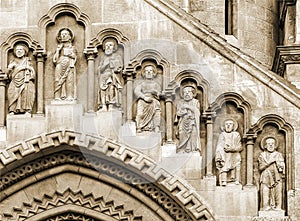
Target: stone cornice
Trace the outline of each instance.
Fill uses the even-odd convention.
[[[284,75],[286,64],[293,64],[300,63],[300,46],[296,45],[292,45],[294,46],[277,46],[273,65],[272,70],[280,75],[280,76],[284,77]]]
[[[291,88],[291,84],[286,81],[276,74],[269,70],[263,65],[257,61],[253,58],[247,55],[241,51],[237,48],[230,44],[223,38],[207,26],[203,24],[196,18],[190,14],[189,14],[169,0],[143,0],[173,21],[181,27],[204,43],[211,48],[226,58],[245,71],[250,75],[268,87],[280,96],[287,100],[300,109],[300,91],[295,89],[296,88]]]

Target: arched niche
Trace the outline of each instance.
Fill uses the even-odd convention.
[[[38,113],[42,112],[42,108],[38,108],[43,106],[40,97],[42,97],[39,90],[42,86],[41,82],[43,78],[43,71],[38,64],[38,62],[43,62],[46,54],[45,50],[41,46],[38,41],[34,40],[30,34],[23,32],[15,32],[8,37],[5,42],[2,43],[0,47],[1,55],[1,62],[2,70],[6,73],[8,72],[7,67],[10,62],[14,59],[14,53],[13,51],[15,46],[19,43],[25,44],[29,49],[27,57],[28,56],[36,72],[35,83],[37,94],[34,104],[32,112],[33,113],[39,112]],[[8,102],[5,102],[5,110],[8,110]],[[4,115],[7,113],[0,113]]]
[[[87,47],[91,39],[91,22],[89,17],[84,13],[75,4],[69,3],[60,3],[50,8],[46,15],[45,15],[39,20],[38,24],[40,31],[41,35],[40,36],[40,41],[41,43],[45,48],[46,44],[46,27],[54,23],[55,23],[58,15],[67,14],[72,14],[76,21],[78,23],[85,27],[84,37],[83,42],[85,43],[84,46]]]
[[[90,41],[91,23],[89,17],[80,10],[76,5],[68,3],[62,3],[54,6],[49,10],[47,14],[42,17],[39,22],[39,26],[41,35],[41,41],[47,51],[47,56],[48,58],[45,63],[45,82],[47,82],[44,89],[45,93],[45,102],[47,106],[54,97],[55,66],[53,63],[53,57],[58,44],[57,37],[58,32],[63,28],[67,28],[71,30],[74,36],[72,43],[77,52],[77,56],[75,65],[76,73],[76,78],[74,88],[76,88],[75,97],[77,97],[78,102],[85,106],[87,101],[87,81],[86,77],[87,73],[87,66],[85,57],[83,52]]]
[[[181,89],[182,85],[186,83],[188,84],[192,84],[196,86],[195,96],[195,100],[196,98],[200,104],[200,115],[202,115],[204,111],[208,108],[208,93],[209,84],[202,76],[198,71],[194,70],[184,70],[176,75],[174,80],[170,82],[169,83],[167,88],[166,91],[167,94],[172,94],[172,97],[174,97],[173,108],[173,114],[172,119],[174,123],[176,113],[176,109],[178,102],[182,99],[181,94]],[[200,135],[201,151],[201,155],[205,155],[206,139],[206,132],[204,119],[200,116]],[[173,140],[177,140],[175,133],[177,125],[172,124],[174,125],[173,132],[174,130],[173,136]]]
[[[254,166],[253,164],[254,174],[254,183],[258,188],[259,186],[260,173],[258,169],[258,157],[263,150],[261,149],[260,145],[261,141],[265,136],[270,135],[274,136],[278,139],[279,145],[277,151],[281,153],[285,160],[286,169],[286,173],[283,185],[284,186],[283,191],[283,196],[284,200],[283,202],[284,210],[287,210],[286,206],[287,204],[287,192],[294,189],[295,176],[294,156],[294,139],[293,141],[294,132],[292,126],[287,122],[282,117],[275,114],[269,114],[260,118],[251,128],[256,137],[256,140],[254,144],[254,151],[253,158]]]
[[[250,126],[250,119],[251,107],[249,103],[240,95],[236,93],[232,92],[228,92],[219,96],[216,101],[211,104],[210,110],[216,114],[214,122],[213,131],[213,156],[215,156],[215,152],[217,144],[218,138],[221,132],[221,128],[223,121],[227,119],[227,118],[231,118],[237,121],[238,125],[237,130],[241,136],[243,149],[241,153],[241,181],[242,185],[246,185],[247,158],[247,154],[246,145],[244,141],[243,143],[243,138],[248,130]],[[213,159],[213,165],[215,174],[219,173],[215,167],[215,159]]]
[[[114,210],[115,218],[119,215],[130,215],[124,211],[132,210],[131,217],[138,217],[140,213],[147,220],[147,213],[144,209],[162,220],[215,220],[210,208],[202,198],[183,180],[170,174],[158,166],[153,160],[139,152],[121,144],[104,138],[87,135],[70,131],[58,131],[39,136],[7,148],[0,152],[0,170],[1,174],[0,187],[2,193],[1,200],[6,206],[1,215],[7,218],[18,217],[33,218],[27,220],[45,220],[46,216],[60,215],[66,212],[76,212],[80,215],[96,216],[97,220],[110,220],[103,218],[105,213],[108,218]],[[11,204],[10,200],[18,199],[16,203]],[[24,192],[29,196],[24,198]],[[91,210],[95,211],[91,214]]]
[[[23,32],[16,32],[12,34],[1,44],[1,69],[6,72],[7,66],[9,62],[10,58],[12,58],[13,47],[18,43],[24,43],[28,46],[30,50],[29,53],[29,57],[33,58],[33,54],[38,51],[44,51],[44,50],[39,43],[39,42],[33,39],[32,36],[27,33]],[[35,59],[32,59],[33,63]]]

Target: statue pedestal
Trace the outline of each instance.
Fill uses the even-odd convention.
[[[253,220],[262,221],[262,220],[267,221],[288,221],[289,219],[289,217],[285,216],[285,211],[283,210],[270,210],[266,211],[259,211],[259,216],[254,218]]]
[[[80,132],[81,130],[81,118],[83,114],[82,105],[80,104],[76,104],[75,101],[53,101],[52,100],[51,105],[47,105],[45,109],[47,126],[47,132],[55,131],[60,130],[71,130]]]
[[[19,141],[23,141],[45,132],[46,128],[45,116],[41,116],[26,114],[21,114],[19,115],[15,114],[17,115],[8,115],[7,118],[7,144],[11,144],[16,142]]]
[[[169,144],[167,143],[162,146],[162,161],[161,159],[160,165],[166,170],[172,174],[175,174],[181,177],[182,177],[190,182],[194,182],[194,181],[198,182],[201,178],[202,162],[202,157],[200,156],[200,152],[180,153],[176,153],[176,144]]]
[[[121,136],[122,142],[127,145],[132,147],[143,153],[158,162],[159,161],[161,160],[161,135],[159,131],[159,133],[153,132],[143,132],[141,133],[137,133],[136,136],[132,135],[133,136]]]

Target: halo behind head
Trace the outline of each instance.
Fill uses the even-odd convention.
[[[232,121],[234,125],[233,126],[233,131],[237,131],[238,127],[238,124],[236,120],[232,118],[226,118],[226,119],[222,121],[221,128],[222,131],[225,131],[225,123],[228,121]]]
[[[275,149],[277,149],[279,145],[279,143],[277,139],[274,135],[268,135],[264,137],[263,137],[260,143],[260,146],[262,150],[263,150],[267,149],[265,148],[266,144],[266,140],[269,139],[274,139],[275,141]]]
[[[116,39],[112,37],[107,37],[109,38],[105,38],[103,41],[102,45],[102,49],[105,50],[105,46],[107,42],[112,42],[114,45],[114,50],[115,52],[118,48],[118,44]]]
[[[153,77],[156,77],[158,71],[156,66],[153,62],[145,61],[147,62],[143,62],[142,67],[142,71],[141,73],[142,77],[145,77],[145,72],[144,72],[146,67],[151,66],[153,69]]]
[[[186,81],[182,81],[180,89],[180,96],[183,97],[183,89],[187,87],[189,87],[193,88],[193,97],[197,96],[196,95],[196,92],[197,88],[196,83],[193,81],[190,80]]]
[[[15,53],[13,54],[16,54],[16,50],[17,46],[22,46],[25,52],[25,56],[27,56],[29,52],[29,46],[28,48],[27,44],[23,43],[16,43],[14,46],[13,52]]]
[[[60,42],[61,42],[61,33],[63,30],[67,30],[70,34],[71,37],[70,42],[73,42],[74,38],[74,35],[71,29],[65,27],[65,28],[60,29],[57,34],[57,41]]]

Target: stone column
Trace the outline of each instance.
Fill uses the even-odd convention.
[[[247,186],[252,186],[253,184],[253,162],[254,146],[254,142],[256,137],[254,132],[252,130],[248,130],[250,131],[246,134],[246,142],[247,156],[246,160],[247,158],[246,166],[247,164],[247,175],[246,173],[247,181]]]
[[[84,53],[88,62],[88,94],[87,111],[88,113],[92,113],[94,112],[95,96],[94,98],[95,90],[94,84],[95,80],[94,76],[95,72],[95,59],[98,53],[97,48],[93,47],[86,47],[88,48],[84,49]]]
[[[4,128],[5,124],[5,112],[6,114],[5,107],[6,107],[5,102],[5,91],[7,80],[7,75],[0,70],[0,128]]]
[[[126,98],[126,122],[130,124],[133,123],[133,118],[132,114],[133,114],[132,110],[133,106],[133,80],[135,76],[135,73],[134,68],[129,65],[129,67],[127,67],[124,73],[124,75],[126,82],[126,93],[127,91]]]
[[[213,136],[213,122],[216,114],[209,108],[204,114],[203,112],[203,116],[206,122],[207,142],[206,143],[206,176],[209,177],[213,176]]]
[[[37,49],[34,54],[35,58],[36,56],[37,66],[37,72],[36,70],[37,76],[37,114],[38,114],[42,115],[44,112],[44,63],[46,59],[46,51],[42,49]]]
[[[172,106],[174,97],[171,93],[167,93],[166,96],[166,116],[166,142],[169,143],[173,143],[173,112],[172,114],[173,109]]]

